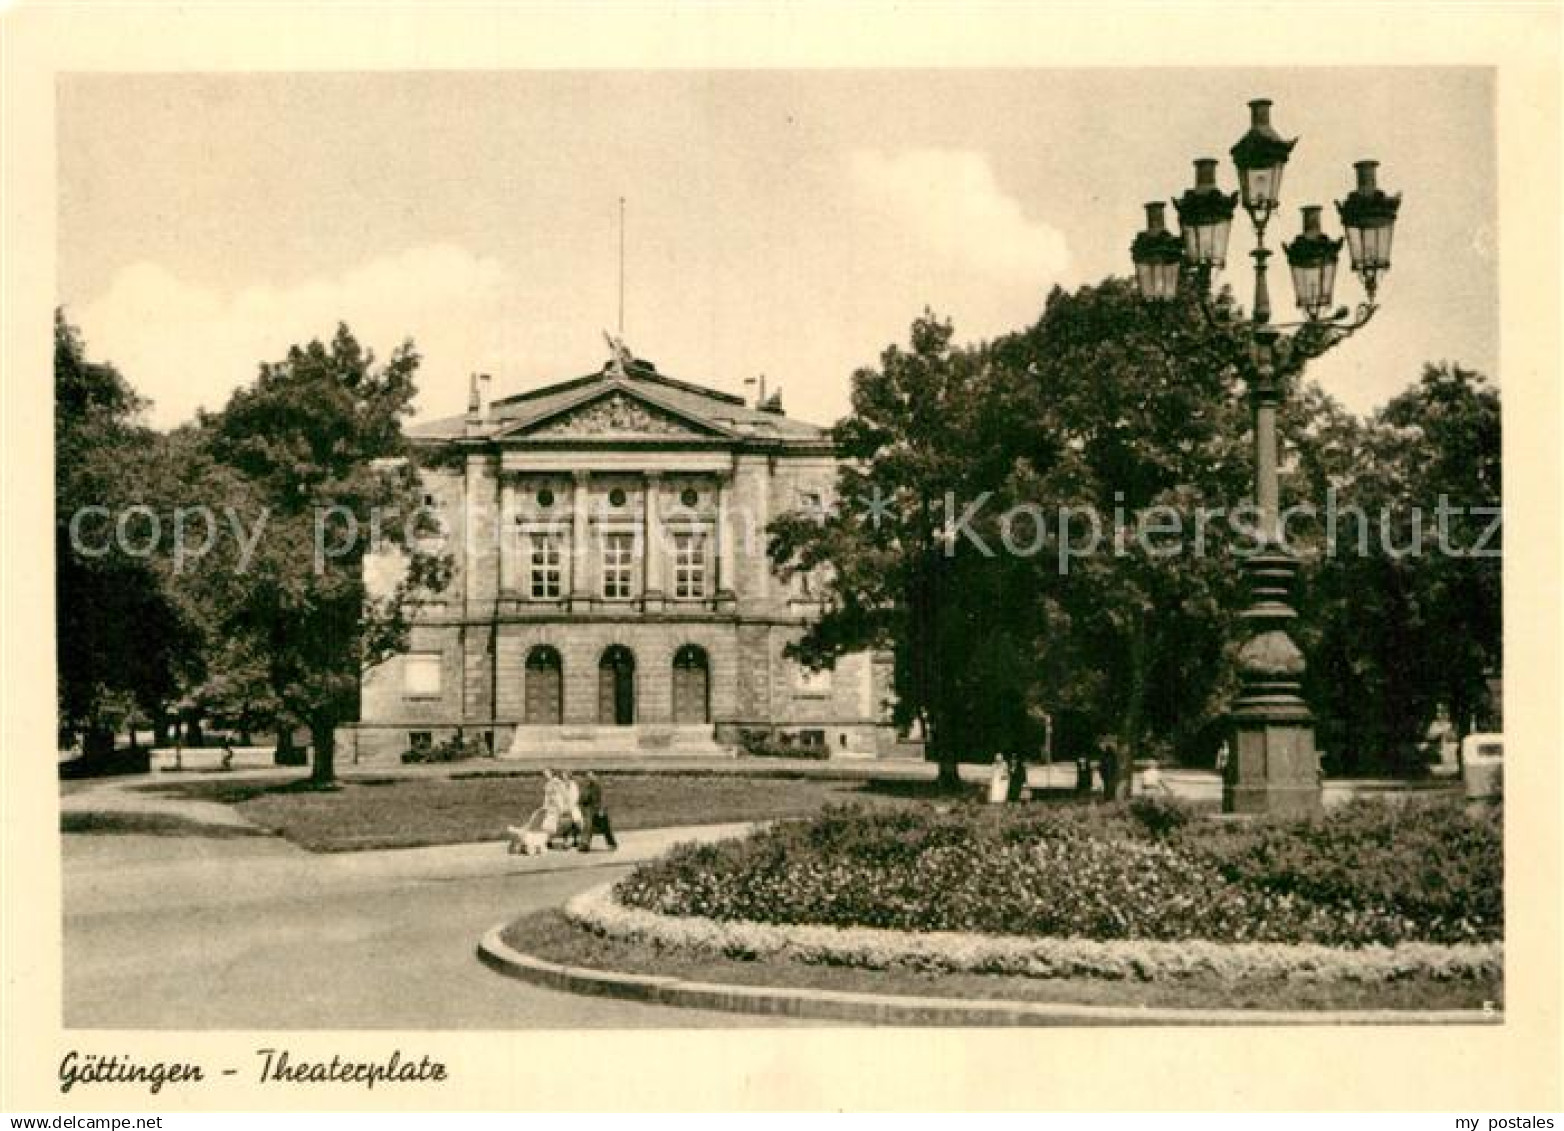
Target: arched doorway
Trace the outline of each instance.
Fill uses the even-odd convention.
[[[673,722],[677,724],[694,724],[710,722],[709,691],[709,665],[706,650],[692,644],[681,646],[674,654],[672,668],[672,708]]]
[[[524,717],[527,724],[556,725],[562,722],[562,703],[563,695],[562,662],[559,652],[551,646],[542,645],[532,648],[526,657],[524,679]]]
[[[604,724],[631,725],[635,720],[635,658],[629,649],[621,645],[613,645],[604,651],[599,663],[599,721]]]

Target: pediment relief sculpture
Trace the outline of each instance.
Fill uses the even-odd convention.
[[[622,393],[613,393],[546,423],[531,431],[530,435],[537,437],[689,436],[699,433],[670,415],[659,412]]]

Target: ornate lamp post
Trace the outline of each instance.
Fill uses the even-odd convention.
[[[1309,814],[1320,808],[1320,786],[1312,716],[1300,692],[1306,662],[1287,630],[1297,615],[1290,602],[1298,563],[1280,536],[1276,418],[1282,395],[1282,378],[1352,335],[1374,316],[1379,276],[1389,269],[1391,240],[1400,200],[1376,187],[1376,161],[1357,162],[1357,186],[1337,206],[1353,268],[1363,283],[1366,299],[1353,313],[1344,307],[1332,312],[1332,293],[1342,240],[1323,233],[1320,206],[1303,207],[1303,232],[1284,247],[1302,321],[1273,325],[1267,274],[1266,228],[1279,204],[1283,172],[1296,141],[1282,138],[1270,124],[1270,101],[1251,101],[1251,127],[1230,151],[1240,179],[1238,193],[1224,194],[1217,185],[1215,159],[1196,160],[1196,184],[1173,202],[1181,225],[1179,238],[1166,230],[1162,203],[1147,204],[1147,228],[1136,236],[1131,249],[1139,289],[1144,299],[1161,303],[1176,297],[1182,280],[1194,286],[1206,318],[1240,331],[1250,344],[1245,372],[1254,420],[1255,496],[1260,545],[1244,561],[1251,597],[1244,615],[1248,636],[1239,654],[1240,692],[1230,715],[1235,737],[1224,788],[1225,812]],[[1211,277],[1225,266],[1232,218],[1240,199],[1254,229],[1254,293],[1250,317],[1238,321],[1227,308],[1214,309],[1210,299]]]

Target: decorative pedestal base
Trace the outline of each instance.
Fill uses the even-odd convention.
[[[1312,716],[1300,693],[1306,661],[1286,630],[1296,616],[1288,600],[1298,567],[1295,558],[1282,547],[1271,543],[1250,556],[1245,563],[1251,590],[1251,606],[1243,613],[1252,633],[1237,655],[1242,690],[1232,712],[1233,748],[1223,792],[1223,812],[1307,817],[1321,812],[1321,790]]]
[[[1307,817],[1321,812],[1321,787],[1312,721],[1306,713],[1300,717],[1235,717],[1233,764],[1223,788],[1223,812],[1239,814],[1258,814]]]

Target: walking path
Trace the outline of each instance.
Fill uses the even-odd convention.
[[[230,806],[214,802],[174,797],[136,788],[150,783],[171,781],[169,776],[150,774],[83,782],[60,796],[61,815],[109,814],[118,815],[129,814],[166,817],[199,825],[246,831],[259,829]],[[209,775],[180,775],[175,780],[187,780],[192,777]],[[224,778],[232,777],[232,773],[223,773]]]
[[[474,942],[497,920],[561,905],[580,890],[623,874],[627,866],[659,854],[676,842],[741,834],[745,825],[622,833],[620,852],[558,852],[539,857],[508,856],[503,842],[314,855],[272,837],[63,836],[64,1022],[71,1028],[226,1029],[500,1029],[600,1027],[743,1026],[763,1023],[734,1015],[578,997],[499,978],[474,959]]]
[[[573,895],[681,842],[740,836],[749,824],[621,832],[618,851],[552,852],[538,858],[508,854],[505,841],[329,854],[310,853],[274,836],[62,835],[65,1023],[73,1028],[221,1029],[491,1029],[758,1025],[731,1014],[582,998],[499,978],[475,960],[474,942],[496,919],[559,906]],[[133,814],[169,818],[226,835],[254,828],[228,805],[163,795],[137,786],[218,777],[228,781],[298,778],[298,767],[237,773],[187,772],[65,783],[61,814]]]

